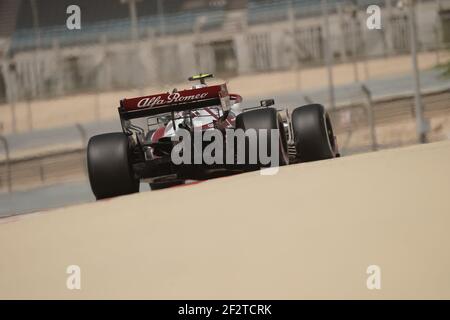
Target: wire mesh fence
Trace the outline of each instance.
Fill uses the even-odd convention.
[[[347,105],[342,105],[334,110],[329,110],[341,153],[345,156],[352,154],[413,144],[417,143],[417,135],[415,125],[414,100],[411,95],[388,98],[370,102],[363,90],[359,94],[355,93],[351,98],[355,101]],[[4,158],[0,162],[0,192],[23,190],[63,182],[85,180],[87,176],[86,171],[86,142],[79,148],[49,152],[45,154],[9,160]],[[430,130],[428,134],[428,142],[437,141],[450,138],[448,135],[450,131],[450,89],[424,94],[423,97],[425,116],[430,122]],[[369,112],[373,112],[373,122],[370,121]]]
[[[77,181],[85,179],[85,149],[73,151],[67,151],[10,161],[8,164],[4,161],[0,162],[0,190],[6,192],[18,191],[30,189],[43,186],[72,181]]]
[[[413,144],[418,143],[418,138],[415,123],[415,109],[413,96],[405,96],[391,97],[372,102],[368,100],[342,107],[337,110],[330,111],[336,131],[339,137],[340,148],[344,154],[349,154]],[[450,98],[450,89],[429,93],[423,95],[424,115],[429,122],[428,138],[429,142],[448,139],[449,129],[450,104],[448,99]]]

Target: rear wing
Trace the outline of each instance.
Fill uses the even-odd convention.
[[[225,83],[221,85],[210,86],[201,88],[184,90],[170,93],[166,93],[121,100],[120,102],[119,113],[122,120],[126,120],[155,115],[162,113],[183,111],[217,105],[221,105],[224,111],[229,111],[231,104],[230,97]]]

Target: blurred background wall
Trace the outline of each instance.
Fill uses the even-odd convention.
[[[313,0],[282,0],[278,1],[256,0],[151,0],[135,1],[137,23],[133,25],[133,14],[129,2],[117,0],[77,1],[81,11],[81,30],[68,30],[66,26],[66,8],[74,1],[64,0],[25,0],[19,1],[1,0],[0,34],[1,40],[0,102],[51,97],[82,92],[115,90],[178,82],[197,72],[211,72],[220,77],[227,78],[253,73],[304,68],[324,64],[324,35],[321,2]],[[408,53],[410,49],[407,11],[401,1],[387,0],[329,0],[329,8],[331,33],[328,42],[335,63],[365,60]],[[450,42],[450,18],[448,1],[425,0],[418,2],[417,17],[419,27],[418,39],[420,51],[431,51],[445,48]],[[373,3],[382,7],[383,27],[379,30],[369,30],[366,26],[366,7]]]

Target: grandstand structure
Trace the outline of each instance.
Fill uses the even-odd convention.
[[[181,81],[194,73],[208,71],[224,78],[251,73],[304,68],[324,64],[324,38],[321,2],[316,0],[100,0],[93,1],[84,0],[3,0],[0,4],[0,102],[49,97],[88,91],[114,90],[121,88],[138,88]],[[404,7],[398,6],[396,0],[328,0],[331,30],[329,43],[335,63],[406,53],[409,49],[408,16]],[[450,40],[444,30],[450,18],[446,11],[450,6],[449,0],[424,0],[419,2],[418,17],[420,50],[436,50]],[[382,29],[370,30],[366,28],[367,7],[374,4],[379,5],[382,11]],[[66,7],[75,3],[81,8],[81,29],[69,30],[66,25],[67,18]],[[136,19],[134,24],[130,1],[135,5]]]

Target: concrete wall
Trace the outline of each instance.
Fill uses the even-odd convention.
[[[218,61],[215,57],[215,42],[229,41],[237,67],[225,73],[227,77],[257,72],[263,72],[308,67],[323,64],[324,54],[322,16],[311,16],[296,19],[291,13],[289,20],[251,25],[247,24],[245,11],[231,12],[221,29],[205,32],[198,28],[191,34],[157,37],[149,30],[148,35],[137,42],[110,42],[104,36],[100,36],[98,43],[82,46],[60,47],[56,40],[52,48],[17,53],[8,60],[3,59],[1,72],[6,83],[5,95],[9,101],[27,98],[44,97],[84,91],[106,90],[146,86],[154,84],[166,84],[185,80],[189,75],[199,72],[217,72]],[[409,48],[408,24],[405,10],[400,8],[387,6],[382,8],[382,30],[368,30],[366,26],[367,12],[358,10],[354,26],[347,7],[330,14],[330,46],[336,63],[348,61],[352,59],[365,59],[408,52]],[[422,50],[431,50],[442,45],[437,38],[441,31],[438,21],[438,7],[435,1],[419,2],[417,10],[419,30],[418,36]],[[440,1],[444,6],[450,1]]]

